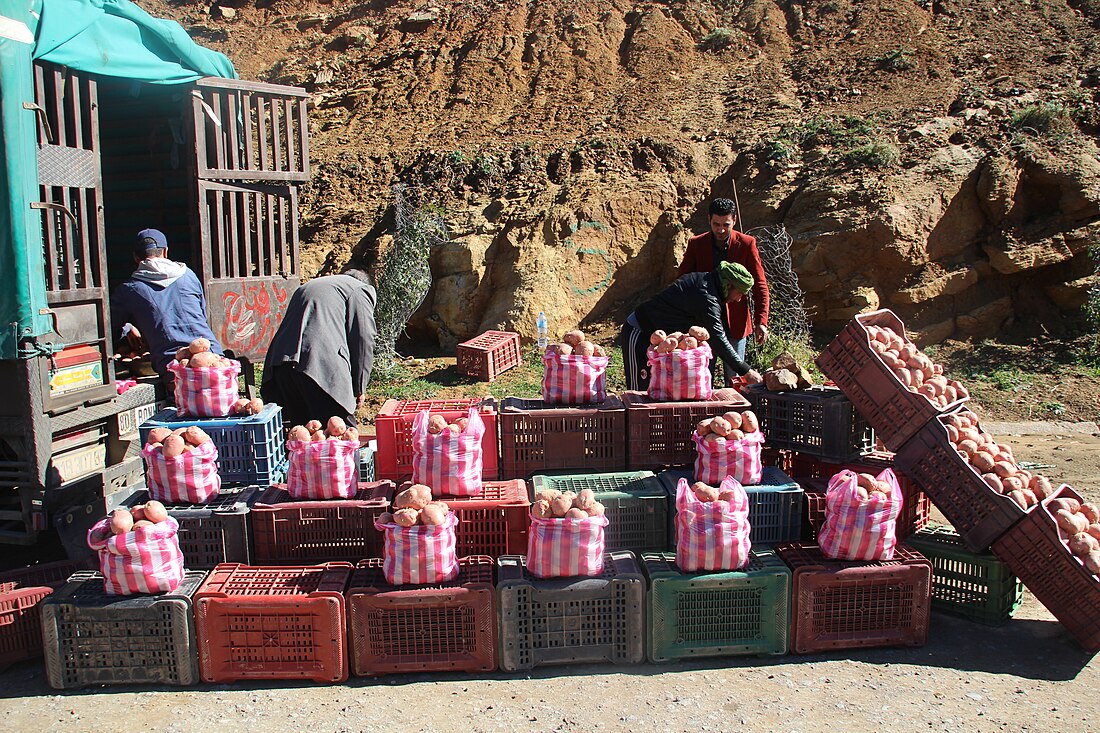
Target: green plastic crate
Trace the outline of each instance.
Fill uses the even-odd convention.
[[[907,538],[907,543],[927,558],[933,565],[932,608],[937,611],[967,618],[976,622],[993,626],[1004,624],[1011,618],[1022,603],[1024,585],[1012,572],[1009,566],[990,553],[977,554],[968,549],[957,532],[951,526],[934,526],[925,528]]]
[[[605,533],[606,551],[631,551],[635,553],[662,551],[671,547],[669,532],[669,498],[664,486],[652,471],[633,471],[629,472],[550,475],[535,475],[531,482],[531,500],[539,490],[551,490],[579,492],[583,489],[593,489],[597,500],[604,505],[608,524]]]
[[[773,550],[752,551],[748,565],[739,571],[683,573],[676,567],[674,553],[643,554],[643,569],[648,580],[647,605],[647,657],[653,663],[699,657],[750,655],[780,655],[788,653],[791,571]]]
[[[750,539],[752,547],[767,547],[800,539],[802,530],[801,523],[804,489],[780,468],[766,465],[763,470],[760,484],[744,486],[749,502]],[[676,489],[680,477],[686,478],[689,483],[694,483],[693,473],[689,470],[672,469],[661,472],[659,478],[669,495],[669,533],[670,547],[674,548],[676,539],[675,521],[677,512],[675,503]]]

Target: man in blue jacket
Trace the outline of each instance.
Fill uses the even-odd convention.
[[[144,342],[148,349],[153,368],[162,376],[167,376],[167,366],[173,359],[178,349],[201,337],[210,340],[212,351],[218,354],[224,353],[208,323],[205,297],[197,277],[185,264],[167,259],[168,246],[165,235],[157,229],[143,229],[136,237],[133,254],[137,267],[129,280],[117,288],[111,299],[111,316],[113,326],[134,345]]]

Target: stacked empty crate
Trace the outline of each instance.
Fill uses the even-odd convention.
[[[456,366],[459,373],[481,381],[492,382],[503,372],[518,365],[523,361],[519,333],[490,330],[472,339],[456,345]]]

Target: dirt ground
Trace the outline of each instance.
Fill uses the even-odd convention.
[[[336,687],[289,682],[173,687],[108,687],[58,692],[49,687],[41,661],[23,662],[0,674],[0,730],[82,732],[152,729],[183,732],[215,727],[220,733],[252,731],[482,731],[727,731],[741,726],[753,731],[966,731],[1088,732],[1100,730],[1100,664],[1079,649],[1048,612],[1029,593],[1015,618],[1002,627],[988,627],[936,613],[932,618],[927,645],[915,648],[852,650],[822,655],[715,659],[663,665],[542,667],[528,673],[398,675],[375,680],[356,678]],[[1019,459],[1051,465],[1044,473],[1072,484],[1093,501],[1100,500],[1100,436],[1086,432],[1081,425],[1030,424],[1025,435],[1010,423],[991,423],[989,428],[1013,444]]]

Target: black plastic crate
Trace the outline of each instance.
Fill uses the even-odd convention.
[[[761,429],[770,447],[790,450],[831,460],[845,460],[875,448],[875,434],[864,418],[854,408],[851,401],[837,388],[820,386],[772,393],[760,384],[746,387],[742,393],[749,401],[760,422]]]
[[[220,563],[236,563],[249,564],[252,556],[251,525],[249,515],[251,505],[261,493],[261,487],[249,486],[233,488],[223,488],[215,499],[202,504],[174,503],[165,505],[168,512],[179,524],[178,541],[188,569],[212,569]],[[144,490],[136,493],[125,503],[128,507],[144,503],[150,499],[149,492]]]

